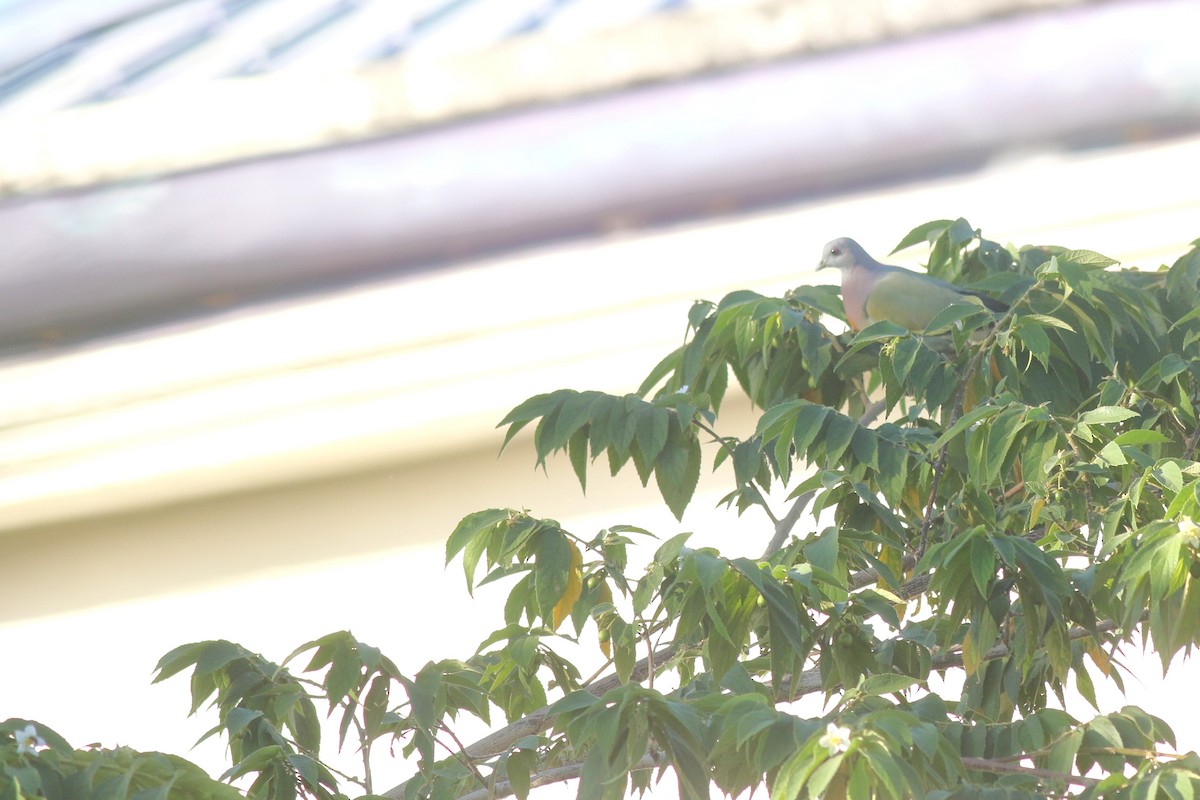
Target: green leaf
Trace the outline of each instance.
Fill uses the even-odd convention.
[[[743,486],[751,482],[757,474],[761,465],[761,441],[756,437],[739,442],[734,451],[733,461],[736,481],[739,486]]]
[[[929,447],[930,452],[937,452],[951,440],[971,426],[983,420],[991,417],[999,413],[1004,407],[992,405],[978,406],[962,416]]]
[[[843,360],[850,355],[860,350],[867,345],[900,337],[906,337],[910,335],[910,330],[887,320],[882,320],[868,326],[854,336]]]
[[[690,429],[685,433],[680,431],[679,427],[672,424],[667,442],[657,460],[654,470],[657,485],[668,507],[677,519],[681,519],[693,495],[699,479],[701,464],[701,450],[699,442]]]
[[[954,220],[934,220],[915,227],[907,234],[901,240],[889,254],[893,254],[917,244],[931,242],[937,239],[949,228],[954,224]]]
[[[805,557],[809,563],[829,573],[835,572],[839,551],[839,531],[836,527],[829,529],[805,544],[803,550]]]
[[[987,598],[989,585],[996,572],[996,560],[995,551],[987,539],[980,535],[974,535],[971,540],[970,551],[970,563],[972,576],[981,597]],[[982,534],[982,529],[977,530]]]
[[[1057,255],[1060,262],[1064,261],[1095,269],[1102,269],[1119,263],[1118,261],[1090,250],[1067,250]]]
[[[449,564],[453,557],[466,546],[467,542],[482,532],[509,518],[511,511],[507,509],[494,508],[469,514],[461,520],[447,540],[445,564]]]
[[[1149,429],[1134,429],[1120,434],[1112,440],[1117,444],[1123,446],[1132,446],[1163,443],[1170,441],[1170,438],[1158,431]]]
[[[578,393],[565,389],[546,394],[541,394],[528,399],[510,411],[496,426],[510,425],[501,448],[501,452],[517,433],[531,421],[544,416],[559,406],[565,398]]]
[[[942,333],[951,329],[961,329],[965,321],[979,319],[967,327],[972,328],[976,327],[986,319],[991,316],[991,312],[979,302],[962,301],[952,303],[934,316],[926,326],[925,333],[930,334]]]
[[[1182,491],[1184,485],[1182,472],[1179,466],[1176,462],[1169,460],[1164,460],[1158,463],[1153,472],[1156,479],[1164,488],[1177,493]]]
[[[645,406],[637,416],[636,430],[635,437],[642,454],[648,462],[652,463],[656,460],[668,441],[669,428],[671,421],[671,413],[668,409],[649,406]]]
[[[224,667],[234,660],[244,657],[247,653],[240,645],[224,640],[217,640],[207,642],[197,658],[194,674],[200,677],[217,671]]]
[[[1116,466],[1128,464],[1128,462],[1119,444],[1114,441],[1110,441],[1103,446],[1097,455],[1097,459],[1103,466]]]
[[[551,718],[559,715],[568,714],[584,709],[590,708],[600,701],[599,697],[585,690],[577,690],[571,692],[551,705],[546,710],[546,717]]]
[[[616,617],[610,626],[611,640],[615,672],[621,683],[626,685],[629,681],[636,661],[637,634],[635,626]]]
[[[859,427],[856,421],[840,413],[834,412],[829,415],[829,423],[824,437],[823,444],[825,452],[825,466],[830,469],[837,465]]]
[[[1022,317],[1015,329],[1016,336],[1030,354],[1045,366],[1048,366],[1050,351],[1050,340],[1042,326],[1032,322]]]
[[[986,425],[986,442],[983,454],[984,460],[979,471],[971,473],[973,481],[982,486],[990,486],[999,478],[1008,454],[1016,438],[1020,433],[1025,423],[1025,410],[1018,406],[1010,406]]]
[[[861,426],[857,424],[851,442],[851,451],[858,462],[869,466],[876,471],[880,469],[879,456],[879,437],[876,431]]]
[[[530,777],[537,764],[536,752],[526,750],[516,750],[510,753],[505,763],[506,774],[515,796],[520,800],[526,800],[531,787]]]
[[[804,652],[807,647],[794,597],[777,580],[761,571],[755,562],[745,558],[731,560],[729,564],[750,581],[762,596],[767,606],[772,631],[772,635],[780,634],[796,652]]]
[[[581,427],[571,436],[568,442],[568,451],[570,462],[583,491],[586,492],[589,433],[587,427]]]
[[[1108,424],[1115,423],[1139,416],[1138,412],[1118,406],[1102,406],[1079,415],[1078,422],[1089,425],[1096,424]]]
[[[536,566],[534,588],[540,616],[548,623],[552,625],[553,609],[566,590],[569,579],[572,549],[570,543],[564,534],[557,530],[544,530],[538,534],[535,559]]]
[[[857,689],[865,694],[875,696],[900,692],[918,683],[917,679],[910,676],[892,673],[880,673],[865,678]]]
[[[429,663],[424,666],[412,681],[402,678],[410,700],[413,717],[422,728],[431,729],[436,725],[440,715],[438,698],[442,685],[442,674],[435,664]]]
[[[810,446],[820,433],[828,415],[836,413],[826,406],[805,402],[797,412],[793,443],[799,455],[806,456]]]

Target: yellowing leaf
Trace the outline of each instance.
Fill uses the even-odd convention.
[[[1035,527],[1046,504],[1044,498],[1037,497],[1031,505],[1029,520],[1029,525],[1030,529]]]
[[[566,587],[562,595],[553,608],[552,617],[552,628],[557,629],[564,620],[570,615],[575,603],[580,597],[582,593],[582,555],[576,544],[570,543],[570,564]]]
[[[964,670],[969,677],[974,674],[982,662],[981,655],[974,636],[969,633],[964,639],[962,645],[962,654]]]
[[[1111,661],[1109,657],[1095,640],[1088,640],[1086,649],[1089,656],[1104,676],[1110,676],[1112,668]]]
[[[920,494],[919,489],[916,485],[910,485],[907,489],[904,495],[904,502],[908,509],[916,513],[921,513],[924,506],[924,501]]]

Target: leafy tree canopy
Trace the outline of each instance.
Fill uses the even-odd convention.
[[[650,785],[663,770],[674,770],[683,800],[765,786],[772,798],[1193,797],[1200,786],[1200,756],[1173,755],[1174,737],[1166,723],[1140,708],[1100,709],[1094,682],[1122,683],[1121,646],[1145,643],[1168,665],[1200,638],[1200,418],[1200,240],[1169,269],[1131,271],[1094,252],[1053,247],[1003,247],[961,220],[928,222],[904,237],[897,249],[930,242],[929,273],[1001,298],[1010,308],[1000,315],[975,304],[952,305],[920,334],[883,322],[847,333],[836,288],[804,286],[779,299],[744,291],[690,309],[687,342],[662,360],[633,395],[564,389],[530,398],[504,417],[505,444],[530,425],[539,466],[562,450],[580,484],[632,467],[678,517],[690,504],[701,470],[729,462],[734,480],[725,502],[733,512],[762,509],[776,529],[770,548],[756,559],[730,548],[689,547],[688,537],[615,524],[600,531],[573,531],[524,509],[488,509],[467,515],[449,537],[446,560],[462,562],[468,590],[505,578],[509,589],[497,629],[469,659],[430,662],[416,674],[402,674],[388,657],[345,631],[306,643],[280,665],[228,641],[185,644],[159,661],[158,681],[191,670],[192,712],[215,707],[214,733],[228,737],[233,765],[225,776],[253,798],[332,797],[376,792],[366,754],[360,775],[337,774],[320,759],[322,724],[369,755],[372,743],[391,743],[416,760],[416,775],[384,795],[403,798],[527,797],[532,787],[578,776],[581,799],[610,800]],[[40,725],[12,719],[0,727],[0,797],[223,797],[233,791],[172,756],[74,749]],[[733,381],[761,411],[754,434],[740,439],[721,432],[720,410]],[[602,653],[608,666],[589,679],[565,653],[575,640]],[[463,714],[496,725],[487,738],[468,744],[454,732]],[[1082,719],[1061,710],[1070,689],[1095,708]],[[797,537],[792,527],[803,513],[821,520],[819,532]],[[961,673],[962,689],[949,694],[931,675]],[[811,694],[827,701],[814,716],[793,702]]]

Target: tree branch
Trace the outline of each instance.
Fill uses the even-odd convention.
[[[797,522],[815,495],[817,490],[811,490],[798,496],[790,509],[776,524],[774,534],[760,558],[767,559],[781,548]]]
[[[983,758],[962,756],[961,761],[965,767],[972,770],[994,773],[1018,774],[1027,775],[1050,781],[1058,781],[1070,784],[1087,787],[1094,787],[1100,783],[1099,779],[1073,775],[1034,767],[1029,767],[1014,763]]]
[[[580,761],[547,769],[531,776],[530,781],[531,788],[548,785],[580,777],[584,763]],[[497,780],[491,792],[487,789],[480,789],[460,796],[457,800],[486,800],[510,796],[514,793],[509,780]],[[659,763],[652,754],[647,754],[631,768],[636,770],[655,768]]]

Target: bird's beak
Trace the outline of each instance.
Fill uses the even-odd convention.
[[[816,269],[819,270],[824,269],[830,267],[827,263],[825,258],[822,258],[819,263]]]

